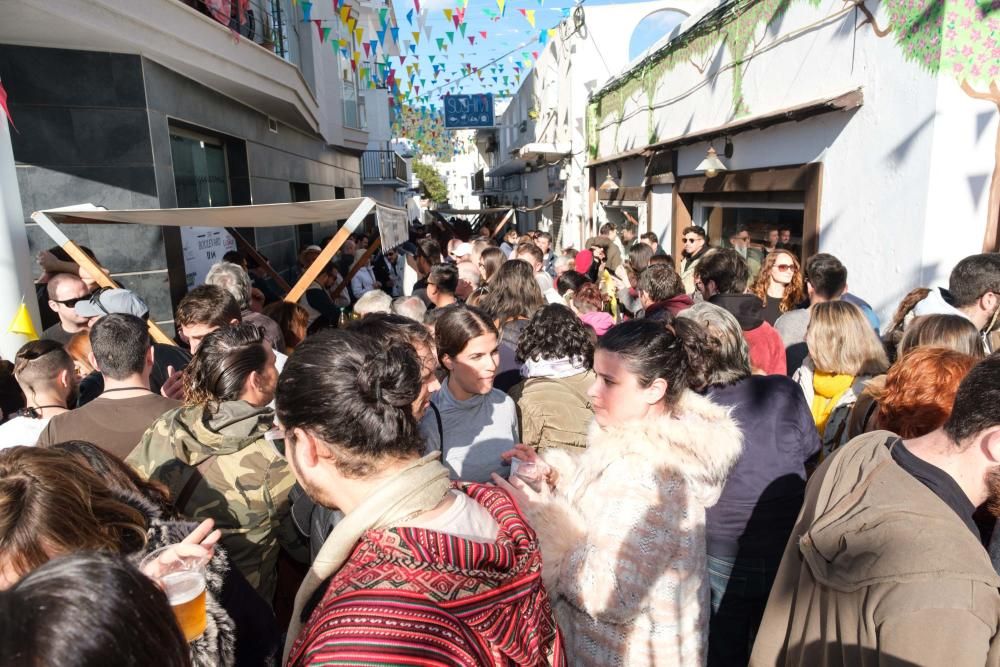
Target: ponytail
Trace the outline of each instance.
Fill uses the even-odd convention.
[[[616,354],[623,358],[631,371],[637,375],[640,385],[647,387],[657,379],[664,379],[668,384],[664,399],[668,407],[673,407],[685,390],[702,390],[707,384],[707,362],[711,354],[708,338],[700,325],[693,320],[680,318],[668,318],[665,322],[642,319],[628,321],[612,328],[598,340],[597,349]]]

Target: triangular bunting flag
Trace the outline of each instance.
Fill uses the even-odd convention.
[[[415,44],[419,44],[420,36],[420,31],[416,31],[411,33]]]
[[[451,22],[453,14],[453,10],[449,8],[445,8],[447,9],[443,9],[443,13],[446,19],[446,21]]]
[[[399,40],[398,38],[399,32],[399,28],[397,27],[391,27],[390,30],[391,35],[394,42],[398,44]]]
[[[363,47],[366,57],[370,57],[371,53],[371,47],[369,43],[365,42],[363,45]]]
[[[487,39],[487,31],[480,31],[479,33],[483,40]]]
[[[30,340],[38,340],[39,337],[27,307],[23,300],[16,312],[12,321],[8,327],[7,332],[26,336]]]
[[[418,13],[420,12],[420,0],[414,0],[414,4],[415,8]]]
[[[471,46],[475,44],[475,36],[469,36],[468,38]]]
[[[436,42],[439,50],[443,49],[444,43],[444,38],[436,38]]]
[[[384,7],[379,10],[380,25],[385,26],[386,24],[388,12],[388,8]]]
[[[324,43],[329,40],[330,33],[332,32],[332,28],[321,28],[321,42]]]
[[[302,10],[303,16],[303,20],[307,22],[311,20],[311,12],[313,3],[305,0],[300,5]]]
[[[445,33],[449,41],[449,43],[454,43],[454,37],[455,33],[450,31]]]
[[[347,23],[350,15],[350,7],[346,5],[342,5],[340,9],[340,17],[342,22]]]
[[[415,10],[411,9],[406,13],[406,18],[409,24],[412,25],[413,21],[413,17],[414,11]]]
[[[467,23],[461,23],[459,27],[461,32],[464,38],[466,31],[467,27]]]

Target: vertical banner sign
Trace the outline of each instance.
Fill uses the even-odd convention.
[[[408,218],[406,210],[376,205],[376,217],[383,251],[387,251],[400,245],[408,240],[409,234]]]
[[[495,125],[493,94],[472,94],[470,95],[447,95],[443,97],[445,122],[445,129],[487,128]]]
[[[203,284],[208,272],[214,264],[221,262],[225,253],[236,249],[236,241],[225,229],[210,227],[181,227],[181,234],[187,287],[189,290],[197,285]]]

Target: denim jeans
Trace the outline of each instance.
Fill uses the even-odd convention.
[[[718,557],[709,555],[707,560],[711,595],[711,616],[710,621],[708,663],[709,667],[742,667],[748,664],[750,653],[780,561],[771,559],[738,557]]]

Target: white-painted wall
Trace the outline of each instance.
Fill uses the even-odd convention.
[[[501,160],[509,158],[511,151],[529,143],[563,144],[570,147],[571,154],[564,162],[566,177],[561,184],[551,184],[545,173],[531,174],[525,180],[528,186],[514,198],[529,205],[538,199],[547,200],[552,194],[559,193],[563,198],[563,219],[561,245],[579,247],[593,231],[585,228],[585,222],[589,216],[589,178],[587,170],[586,134],[585,119],[588,95],[629,65],[628,49],[632,31],[648,14],[665,9],[677,9],[690,13],[701,4],[700,0],[656,0],[651,2],[585,7],[585,28],[574,34],[572,17],[564,21],[557,37],[550,41],[526,76],[501,118],[499,137]],[[527,111],[532,108],[538,111],[537,119],[529,119]],[[524,121],[528,122],[526,132],[520,132],[518,126]]]
[[[786,15],[769,30],[757,29],[759,54],[745,62],[743,90],[751,117],[863,88],[864,105],[855,111],[831,113],[733,136],[734,155],[725,162],[733,170],[823,161],[819,249],[837,255],[848,266],[850,291],[870,301],[885,321],[902,295],[915,286],[945,282],[953,264],[963,256],[980,251],[985,228],[988,181],[993,166],[997,121],[995,106],[970,99],[946,73],[936,78],[914,63],[905,60],[893,37],[879,38],[867,26],[854,31],[858,16],[840,0],[825,0],[816,8],[805,2],[792,2]],[[602,118],[598,154],[603,157],[648,145],[651,126],[660,142],[733,122],[733,74],[729,52],[721,46],[696,63],[706,71],[682,64],[665,76],[654,95],[655,112],[646,111],[647,98],[641,91],[626,102],[623,122],[617,127]],[[678,176],[692,175],[709,146],[704,143],[679,149]],[[637,185],[636,177],[626,174],[623,185]],[[887,18],[878,13],[879,25],[886,25]]]

